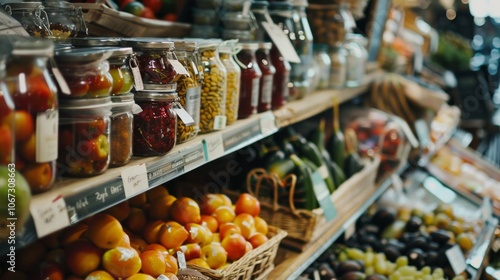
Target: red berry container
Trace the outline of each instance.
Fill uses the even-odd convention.
[[[237,58],[241,63],[240,93],[239,98],[238,119],[242,119],[247,118],[257,113],[257,109],[259,98],[260,80],[262,76],[262,73],[258,65],[255,54],[258,48],[258,43],[242,43],[238,45],[241,47],[241,51],[237,53]]]
[[[276,70],[271,61],[270,55],[270,51],[272,47],[272,43],[268,42],[264,43],[259,43],[259,47],[256,52],[256,56],[259,68],[262,72],[262,76],[260,82],[259,96],[259,100],[257,109],[258,113],[266,111],[271,110],[272,106],[272,101],[273,81]]]

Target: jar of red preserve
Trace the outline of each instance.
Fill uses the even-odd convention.
[[[60,175],[66,175],[78,177],[88,177],[103,173],[108,168],[110,160],[110,120],[112,104],[109,97],[102,98],[82,99],[62,99],[60,106],[59,144],[58,167]]]
[[[14,119],[10,116],[13,116],[15,112],[14,103],[11,97],[8,93],[3,82],[5,76],[5,72],[6,54],[3,53],[3,50],[0,50],[0,119],[0,135],[2,135],[1,139],[0,154],[0,166],[8,166],[14,162],[15,156],[15,140],[14,136],[15,132]]]
[[[111,97],[112,105],[110,121],[111,121],[110,130],[110,166],[114,167],[124,165],[129,162],[132,156],[133,123],[133,112],[137,112],[133,94],[124,94],[126,95],[113,96]]]
[[[141,76],[144,90],[159,91],[175,91],[176,87],[176,80],[179,76],[172,63],[173,60],[177,60],[174,54],[174,42],[163,40],[159,38],[122,38],[121,42],[122,46],[132,47],[137,56],[138,66]]]
[[[257,62],[259,67],[262,72],[262,76],[260,82],[259,97],[259,101],[257,111],[260,112],[271,110],[272,96],[273,83],[274,75],[276,72],[276,68],[272,64],[270,57],[270,51],[272,47],[272,43],[268,42],[264,43],[259,43],[259,47],[256,53]]]
[[[240,96],[238,114],[238,119],[243,119],[257,113],[257,109],[259,98],[260,80],[262,76],[262,73],[257,63],[256,56],[256,52],[258,48],[258,43],[240,43],[241,51],[237,53],[237,58],[241,63]]]
[[[57,141],[59,116],[57,94],[57,88],[49,73],[48,62],[53,55],[53,42],[48,39],[39,39],[32,37],[25,37],[10,35],[0,37],[3,47],[10,44],[11,52],[6,61],[6,73],[4,79],[6,92],[12,97],[15,109],[14,116],[16,160],[16,170],[21,172],[29,183],[32,192],[42,192],[51,188],[55,179],[57,152]]]
[[[273,81],[272,96],[272,109],[276,110],[280,108],[285,105],[289,96],[289,79],[291,68],[291,66],[287,60],[283,56],[275,45],[271,49],[270,54],[271,64],[275,67],[276,71],[274,75]]]
[[[141,107],[142,111],[134,115],[133,136],[133,155],[138,156],[153,156],[164,155],[174,148],[176,141],[177,115],[174,109],[174,104],[179,101],[177,93],[163,93],[142,92],[134,94],[135,102]]]
[[[56,51],[55,58],[57,65],[68,85],[70,92],[69,94],[60,93],[60,98],[88,98],[109,97],[113,87],[113,79],[109,71],[110,67],[107,59],[110,57],[111,53],[108,49],[84,48],[62,50]]]

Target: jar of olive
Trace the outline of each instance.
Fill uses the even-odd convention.
[[[212,40],[201,43],[199,47],[200,59],[200,65],[204,76],[201,89],[200,124],[200,132],[203,133],[224,129],[226,125],[226,117],[225,113],[226,105],[227,72],[219,57],[218,45],[220,45],[220,41]]]
[[[227,117],[226,125],[229,125],[233,123],[237,120],[238,114],[239,99],[240,85],[241,69],[240,68],[234,59],[234,55],[239,51],[236,48],[235,40],[225,41],[225,45],[220,48],[220,58],[222,62],[226,68],[227,72],[226,101],[226,119]]]
[[[193,119],[194,120],[194,124],[188,126],[181,120],[177,122],[177,143],[182,143],[194,138],[199,133],[201,92],[201,82],[203,78],[202,74],[199,70],[198,55],[198,49],[197,42],[175,41],[175,54],[180,63],[184,66],[188,73],[188,75],[181,75],[177,81],[177,88],[176,90],[179,97],[179,101],[182,106]]]

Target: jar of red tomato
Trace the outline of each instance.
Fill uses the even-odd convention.
[[[109,59],[110,68],[109,72],[112,77],[113,81],[113,86],[111,92],[111,96],[122,95],[130,93],[130,92],[134,86],[134,78],[129,64],[136,65],[137,63],[135,56],[133,56],[133,49],[128,47],[124,47],[120,48],[115,48],[111,50],[111,55]],[[129,61],[133,60],[134,62]]]
[[[270,57],[272,65],[276,68],[276,72],[274,75],[273,81],[272,98],[272,109],[276,110],[280,108],[285,105],[289,96],[289,81],[291,66],[287,60],[283,56],[274,44],[270,52]]]
[[[270,57],[270,51],[272,47],[272,43],[267,42],[265,43],[259,43],[259,47],[256,53],[257,62],[259,67],[262,72],[262,76],[260,81],[259,98],[258,106],[257,111],[260,112],[271,110],[272,94],[274,74],[276,73],[276,68],[272,64]]]
[[[123,38],[121,41],[122,46],[132,47],[137,56],[138,66],[142,79],[144,90],[161,91],[175,91],[176,87],[176,80],[179,76],[172,63],[173,60],[177,60],[174,54],[174,42],[163,40],[159,38],[148,39],[146,38]]]
[[[153,156],[164,155],[174,148],[176,141],[177,115],[174,109],[175,103],[179,101],[177,93],[163,93],[142,92],[134,94],[135,102],[141,107],[142,111],[134,115],[133,136],[133,155],[138,156]]]
[[[259,98],[260,80],[262,76],[262,73],[258,65],[256,58],[256,52],[259,46],[258,43],[240,43],[241,51],[237,53],[237,58],[241,63],[240,68],[241,66],[240,93],[239,98],[238,119],[243,119],[257,113],[257,109]]]
[[[20,171],[28,181],[32,192],[42,192],[51,188],[55,179],[56,170],[58,125],[59,117],[57,94],[57,88],[48,71],[49,60],[53,55],[53,41],[46,39],[39,39],[32,37],[23,37],[10,35],[0,38],[3,47],[11,48],[11,54],[6,61],[6,73],[4,79],[5,89],[14,102],[14,131],[16,154],[16,170]]]
[[[112,105],[110,121],[111,121],[110,130],[110,166],[114,167],[124,165],[129,162],[132,156],[133,123],[133,112],[136,111],[136,105],[134,101],[134,94],[124,94],[126,95],[114,96],[111,97]]]
[[[110,57],[111,53],[108,49],[84,48],[77,48],[79,49],[60,50],[56,52],[55,57],[57,65],[68,85],[70,92],[69,94],[60,93],[60,98],[88,98],[109,97],[113,87],[113,79],[109,71],[110,67],[107,59]]]
[[[88,177],[103,173],[108,168],[110,160],[110,120],[112,104],[109,97],[102,98],[82,99],[62,99],[60,106],[61,115],[59,129],[59,149],[58,162],[59,174],[80,177]]]

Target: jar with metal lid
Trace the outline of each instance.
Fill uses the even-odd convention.
[[[220,41],[207,41],[209,42],[200,43],[199,49],[200,57],[200,65],[204,75],[204,78],[202,84],[201,101],[200,114],[200,131],[203,133],[224,129],[226,125],[226,117],[225,113],[226,105],[227,75],[227,70],[220,60],[218,48]]]
[[[133,126],[133,156],[157,156],[166,154],[173,149],[176,144],[177,115],[174,109],[174,103],[179,101],[177,93],[165,93],[139,92],[134,94],[134,99],[137,105],[141,107],[142,111],[134,115]]]
[[[329,86],[333,88],[341,88],[345,86],[346,79],[347,65],[347,53],[345,49],[342,44],[338,44],[329,48],[329,54],[331,62],[330,75],[329,82]]]
[[[260,81],[259,98],[257,109],[258,112],[262,112],[266,111],[271,110],[273,84],[274,76],[276,72],[276,68],[274,66],[271,61],[270,55],[270,51],[272,47],[272,43],[268,42],[269,43],[259,43],[258,48],[256,52],[256,58],[260,69],[262,73],[262,76]]]
[[[221,20],[225,29],[230,30],[236,30],[253,32],[254,29],[258,27],[254,17],[252,13],[243,14],[242,10],[237,12],[228,12],[224,13]]]
[[[111,48],[110,50],[111,54],[108,60],[110,67],[109,72],[112,77],[113,83],[112,89],[110,94],[111,96],[122,95],[130,93],[134,85],[134,79],[132,71],[130,65],[137,65],[136,57],[133,54],[133,49],[128,47],[122,47],[120,48]],[[135,61],[132,64],[131,60]]]
[[[63,1],[57,1],[50,0],[46,1],[42,1],[42,5],[43,5],[45,9],[46,20],[49,24],[49,28],[51,32],[50,36],[48,37],[57,41],[64,41],[71,37],[76,36],[78,32],[76,23],[73,20],[71,16],[76,12],[73,7],[70,3]],[[43,21],[43,15],[42,18]]]
[[[11,3],[6,3],[2,6],[8,14],[18,21],[19,21],[23,28],[27,31],[30,36],[39,37],[46,37],[52,34],[49,28],[48,22],[43,22],[42,17],[46,19],[44,7],[41,2],[13,2]]]
[[[179,61],[185,68],[188,72],[188,75],[181,75],[177,81],[177,93],[179,97],[179,101],[181,105],[194,120],[194,124],[190,125],[186,125],[182,119],[177,121],[177,143],[182,143],[196,137],[199,131],[201,95],[201,82],[203,78],[202,74],[199,70],[198,53],[198,44],[195,42],[179,41],[175,41],[175,53]]]
[[[0,37],[3,47],[11,48],[11,52],[6,61],[6,74],[4,78],[5,89],[12,98],[14,102],[16,122],[20,122],[22,129],[15,133],[16,158],[18,158],[16,169],[22,173],[30,185],[32,192],[42,192],[51,188],[55,179],[56,172],[57,146],[57,129],[59,117],[57,94],[57,88],[49,72],[49,61],[53,56],[53,41],[46,39],[8,35]]]
[[[276,68],[276,72],[274,75],[273,81],[272,98],[272,110],[276,110],[280,108],[285,105],[289,96],[289,79],[291,68],[290,64],[283,56],[275,45],[273,45],[270,52],[270,57],[272,65]]]
[[[126,95],[114,96],[111,97],[112,104],[110,122],[110,166],[115,167],[124,165],[128,163],[132,156],[133,123],[133,112],[137,112],[135,109],[134,94],[124,94]]]
[[[113,86],[113,78],[110,73],[110,67],[108,59],[112,53],[107,49],[85,48],[77,48],[79,49],[60,50],[55,53],[55,60],[70,90],[69,94],[60,93],[60,98],[93,98],[110,96]]]
[[[346,36],[346,40],[344,46],[347,52],[346,63],[349,67],[347,67],[346,76],[346,86],[350,87],[354,87],[362,85],[366,70],[366,65],[368,57],[368,53],[366,47],[367,42],[363,35],[359,34],[353,34],[351,33]]]
[[[328,45],[324,44],[314,44],[314,59],[317,66],[317,89],[325,89],[329,87],[330,71],[332,62],[328,53]]]
[[[136,55],[138,62],[138,66],[141,76],[144,90],[161,91],[175,91],[176,87],[176,79],[178,78],[178,74],[172,63],[172,60],[177,60],[174,54],[174,42],[163,40],[159,38],[122,38],[121,42],[122,46],[132,47]]]
[[[344,40],[347,32],[346,21],[341,11],[342,7],[340,5],[330,4],[326,5],[314,4],[310,4],[307,8],[307,15],[311,28],[315,44],[325,44],[331,47],[341,44]]]
[[[222,39],[227,40],[231,40],[236,39],[240,41],[241,42],[247,42],[251,40],[251,31],[247,30],[239,30],[223,29],[222,32]]]
[[[259,46],[258,43],[240,43],[241,51],[237,53],[236,57],[241,64],[240,95],[238,113],[238,119],[242,119],[250,117],[252,115],[257,113],[257,108],[259,101],[260,80],[262,76],[262,73],[258,65],[256,58],[256,52]]]
[[[109,97],[86,99],[62,99],[60,107],[59,141],[58,158],[57,158],[59,174],[80,177],[85,177],[92,176],[103,173],[108,168],[110,160],[110,120],[112,104]]]
[[[236,41],[226,41],[224,46],[220,47],[220,58],[225,67],[227,71],[226,103],[226,115],[227,119],[226,124],[229,125],[235,122],[238,118],[238,109],[239,103],[240,85],[241,69],[234,59],[234,55],[240,50],[235,46]]]
[[[271,19],[270,15],[268,10],[269,2],[265,1],[252,1],[251,6],[251,11],[253,14],[255,18],[257,24],[257,28],[255,28],[252,32],[252,40],[261,42],[266,41],[267,35],[262,23],[265,22],[269,22]]]

